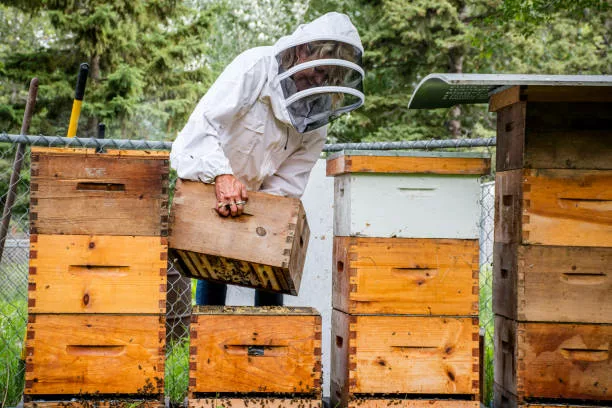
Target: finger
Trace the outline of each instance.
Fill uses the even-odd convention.
[[[219,203],[215,208],[217,212],[220,216],[225,217],[229,216],[230,214],[229,206],[222,203]]]
[[[244,205],[242,204],[238,204],[238,203],[236,204],[237,210],[237,214],[238,216],[242,215],[244,209]]]
[[[230,208],[232,217],[235,217],[239,215],[238,212],[237,206],[236,206],[235,202],[232,201],[230,204]]]

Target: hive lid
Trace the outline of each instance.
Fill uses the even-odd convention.
[[[512,74],[455,74],[433,73],[424,78],[417,86],[408,105],[408,109],[427,109],[446,108],[461,104],[488,103],[490,96],[501,91],[517,85],[538,86],[591,87],[612,86],[612,75],[534,75]]]

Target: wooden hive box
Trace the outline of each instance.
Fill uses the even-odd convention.
[[[165,408],[165,402],[159,400],[136,398],[118,398],[115,396],[107,400],[93,399],[87,396],[79,397],[75,398],[55,400],[38,399],[34,399],[24,402],[24,408],[136,408]]]
[[[305,212],[301,200],[249,191],[249,199],[242,217],[219,217],[214,208],[216,187],[199,182],[178,180],[171,211],[171,229],[169,237],[170,257],[181,273],[190,277],[296,295],[298,294],[310,233]]]
[[[576,169],[589,169],[612,170],[612,87],[543,87],[533,86],[523,87],[515,86],[492,96],[489,110],[497,112],[497,133],[496,166],[497,172],[525,168]]]
[[[517,397],[519,403],[535,399],[543,399],[612,401],[612,360],[610,356],[612,333],[612,324],[583,324],[518,322],[499,316],[495,316],[495,382],[509,393]]]
[[[28,310],[29,314],[38,313],[120,313],[165,314],[166,304],[167,239],[163,237],[127,236],[48,235],[30,235],[30,253]]]
[[[331,390],[332,405],[346,406],[349,400],[369,394],[387,394],[386,398],[418,398],[418,394],[463,396],[478,401],[479,383],[479,334],[478,317],[457,317],[378,315],[349,315],[333,309],[332,316]]]
[[[478,237],[479,198],[480,192],[479,177],[490,172],[490,159],[484,155],[471,153],[382,152],[344,151],[329,158],[327,164],[327,176],[334,176],[334,235],[374,237],[474,239]],[[396,222],[399,216],[403,222]]]
[[[188,408],[253,408],[257,407],[274,408],[323,408],[323,403],[321,399],[313,399],[296,397],[290,398],[276,398],[272,397],[268,398],[257,397],[239,398],[210,398],[188,399]]]
[[[30,230],[34,234],[166,236],[168,219],[168,152],[110,150],[105,153],[96,153],[95,149],[37,148],[31,150]]]
[[[612,245],[612,170],[522,169],[496,173],[495,209],[495,242],[511,244],[515,243],[560,246],[583,246],[608,247]]]
[[[514,320],[525,321],[573,322],[592,323],[612,323],[612,248],[590,247],[573,247],[530,245],[496,243],[494,247],[493,302],[494,313]]]
[[[333,293],[332,302],[334,308],[349,314],[407,314],[468,316],[478,314],[479,253],[477,240],[381,238],[334,237],[333,258]]]
[[[493,406],[497,408],[577,408],[602,408],[609,407],[610,404],[603,402],[595,402],[595,404],[591,404],[587,401],[565,400],[560,400],[556,401],[544,399],[540,401],[535,400],[530,402],[524,401],[519,402],[516,396],[507,391],[499,385],[494,383],[494,389]]]
[[[380,398],[372,397],[370,398],[360,398],[354,399],[348,402],[348,408],[388,408],[392,407],[397,408],[480,408],[480,401],[461,400],[441,399],[420,399]]]
[[[160,397],[164,392],[165,320],[163,316],[143,315],[42,314],[28,316],[26,343],[25,395],[32,397],[38,395],[51,396],[66,395],[94,395],[102,400],[105,395],[132,394],[143,396]]]
[[[190,375],[189,390],[192,398],[203,398],[226,393],[281,398],[288,393],[298,397],[321,399],[321,316],[313,308],[275,306],[259,307],[198,306],[193,311],[191,329],[190,364]]]

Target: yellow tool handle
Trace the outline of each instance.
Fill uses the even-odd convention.
[[[89,66],[87,63],[81,63],[75,91],[75,98],[73,104],[69,125],[67,135],[67,137],[72,137],[76,136],[76,132],[81,110],[82,102],[84,94],[87,77],[88,76]]]

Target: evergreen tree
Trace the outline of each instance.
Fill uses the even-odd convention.
[[[5,5],[14,6],[10,11],[23,19],[32,16],[52,27],[52,37],[37,40],[28,48],[6,50],[0,55],[4,69],[4,85],[8,87],[23,86],[34,76],[40,77],[39,104],[31,132],[65,135],[67,129],[79,63],[85,61],[91,65],[79,128],[78,136],[95,136],[98,122],[107,124],[107,134],[114,137],[159,138],[174,132],[182,124],[193,107],[193,100],[207,88],[211,81],[210,69],[200,59],[207,51],[207,41],[216,10],[212,8],[195,10],[183,3],[172,0],[141,1],[129,0],[84,0],[80,1],[62,0],[17,2],[4,0]],[[2,96],[0,110],[17,112],[25,99],[11,101]],[[16,131],[15,120],[7,130]],[[14,9],[20,7],[20,14]]]

